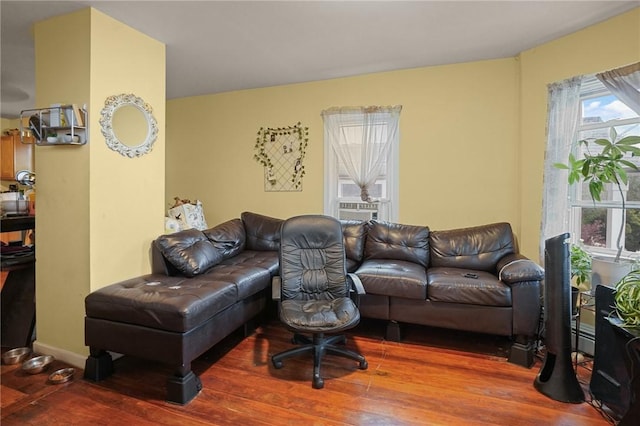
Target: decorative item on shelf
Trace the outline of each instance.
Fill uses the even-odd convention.
[[[45,136],[42,133],[43,124],[37,115],[31,115],[29,118],[29,128],[31,132],[34,136],[37,141],[42,141]]]
[[[175,203],[168,211],[168,218],[176,220],[179,224],[179,230],[182,230],[194,228],[200,230],[204,230],[208,228],[204,215],[202,203],[199,199],[193,202],[187,199],[182,199],[178,197],[174,197]],[[167,225],[166,220],[164,225]]]
[[[63,138],[64,142],[71,143],[77,143],[79,140],[79,136],[77,135],[73,135],[70,133],[68,133],[63,136]]]
[[[302,178],[306,173],[304,165],[304,161],[308,144],[308,127],[303,127],[300,122],[292,126],[275,128],[259,128],[254,148],[257,152],[254,156],[255,160],[264,167],[265,191],[302,191]]]
[[[46,137],[47,142],[52,143],[57,143],[58,141],[58,136],[56,132],[52,131],[48,131],[47,134],[47,139]]]

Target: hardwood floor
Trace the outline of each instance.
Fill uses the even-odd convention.
[[[274,369],[270,361],[270,355],[292,346],[290,334],[276,321],[269,322],[245,339],[237,332],[193,362],[193,370],[202,380],[203,390],[189,405],[180,406],[164,402],[166,377],[172,372],[166,366],[124,356],[115,362],[116,373],[106,380],[95,383],[82,379],[82,371],[76,371],[74,381],[56,386],[47,382],[48,373],[65,365],[57,360],[45,374],[25,375],[17,365],[1,365],[1,422],[3,426],[16,425],[292,425],[603,425],[610,424],[598,410],[588,403],[570,404],[554,401],[535,390],[533,382],[541,366],[539,359],[531,370],[506,362],[509,342],[504,338],[407,325],[402,343],[388,342],[383,339],[385,323],[367,320],[361,323],[353,337],[350,333],[347,345],[367,356],[369,370],[358,370],[356,362],[328,355],[322,369],[326,388],[317,391],[311,387],[311,360],[305,357],[288,359],[281,370]],[[586,390],[590,372],[587,368],[579,367],[579,378]]]

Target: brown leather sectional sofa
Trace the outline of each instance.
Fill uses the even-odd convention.
[[[200,381],[191,370],[191,362],[232,332],[266,311],[271,297],[271,278],[278,274],[279,231],[282,220],[244,211],[240,217],[204,231],[190,230],[159,237],[152,245],[152,273],[107,286],[86,296],[85,343],[91,349],[85,368],[85,377],[92,380],[102,380],[114,371],[109,351],[161,362],[174,366],[176,374],[167,380],[167,400],[181,404],[188,403],[201,389]],[[529,367],[533,361],[533,343],[540,317],[540,288],[544,270],[518,253],[510,225],[503,223],[446,231],[430,231],[427,227],[373,221],[369,222],[344,221],[343,230],[348,271],[359,275],[367,293],[360,300],[360,316],[388,320],[387,339],[400,340],[399,323],[412,323],[513,337],[510,361]]]

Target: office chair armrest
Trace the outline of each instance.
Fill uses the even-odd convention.
[[[364,287],[360,279],[356,274],[352,273],[348,273],[347,278],[351,284],[350,287],[352,291],[354,290],[356,291],[358,295],[366,294]]]
[[[272,300],[280,301],[281,297],[281,277],[279,276],[275,276],[273,277],[272,278]]]
[[[356,274],[352,273],[347,273],[347,280],[350,285],[350,298],[358,307],[360,302],[360,295],[365,294],[365,290],[363,285],[360,279]]]

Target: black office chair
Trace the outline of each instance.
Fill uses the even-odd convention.
[[[338,333],[354,327],[359,323],[360,315],[356,304],[358,295],[364,293],[364,289],[358,279],[346,273],[345,253],[341,225],[339,221],[332,217],[316,215],[307,215],[290,218],[284,222],[281,229],[280,254],[280,276],[275,277],[273,284],[274,298],[279,299],[279,318],[294,334],[293,341],[301,346],[273,355],[272,361],[275,368],[282,368],[284,359],[301,354],[312,353],[314,361],[313,380],[313,388],[323,388],[324,382],[320,375],[321,358],[327,353],[348,357],[359,362],[359,368],[365,370],[368,366],[367,361],[362,355],[338,345],[346,343],[344,335],[325,336],[325,333]],[[312,339],[307,338],[302,333],[312,333]]]

